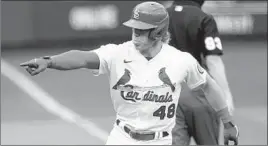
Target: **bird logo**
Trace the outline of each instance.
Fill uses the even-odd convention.
[[[172,83],[169,77],[166,72],[166,67],[164,67],[159,70],[159,74],[158,75],[160,80],[165,84],[169,85],[172,91],[174,92],[175,91],[175,87]]]
[[[114,90],[115,88],[115,90],[119,87],[117,86],[124,85],[129,82],[131,77],[130,78],[131,72],[127,69],[125,69],[125,71],[123,75],[113,87]]]

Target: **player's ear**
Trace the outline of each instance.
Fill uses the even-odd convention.
[[[149,37],[154,40],[160,40],[161,38],[161,31],[158,30],[158,28],[153,28],[155,29],[151,29],[149,33]]]

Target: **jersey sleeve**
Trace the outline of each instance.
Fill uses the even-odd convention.
[[[213,16],[207,15],[203,20],[201,26],[202,24],[202,28],[204,45],[202,49],[202,51],[205,56],[208,55],[221,55],[223,54],[222,45],[218,29],[217,24]]]
[[[114,58],[115,58],[117,53],[116,53],[118,49],[117,50],[118,45],[114,44],[106,44],[108,45],[103,45],[99,48],[92,51],[94,52],[98,55],[100,62],[100,64],[99,69],[95,70],[93,70],[93,74],[96,76],[103,74],[105,74],[109,73],[111,66],[112,63]]]
[[[201,66],[194,57],[189,54],[188,53],[189,58],[188,56],[188,68],[187,73],[186,80],[185,80],[187,84],[190,89],[193,89],[206,82],[206,78],[207,74],[206,70],[201,67]]]

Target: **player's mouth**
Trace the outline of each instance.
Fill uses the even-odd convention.
[[[142,43],[138,41],[133,41],[133,44],[136,46],[140,46]]]
[[[135,47],[139,47],[141,45],[139,44],[135,44],[134,43]]]

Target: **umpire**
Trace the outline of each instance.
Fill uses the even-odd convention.
[[[190,53],[194,56],[203,67],[207,69],[208,72],[222,88],[226,95],[226,99],[229,103],[229,110],[233,111],[233,101],[226,77],[224,65],[221,57],[223,54],[221,41],[216,23],[213,17],[200,10],[205,0],[180,0],[178,1],[174,1],[172,5],[167,9],[170,16],[170,22],[169,31],[171,35],[171,39],[170,44],[176,48]],[[220,121],[217,117],[216,113],[208,103],[205,98],[197,98],[193,96],[183,96],[183,93],[188,90],[186,88],[182,93],[176,115],[176,125],[173,130],[173,145],[190,145],[190,138],[193,137],[197,145],[218,145],[219,141]]]

